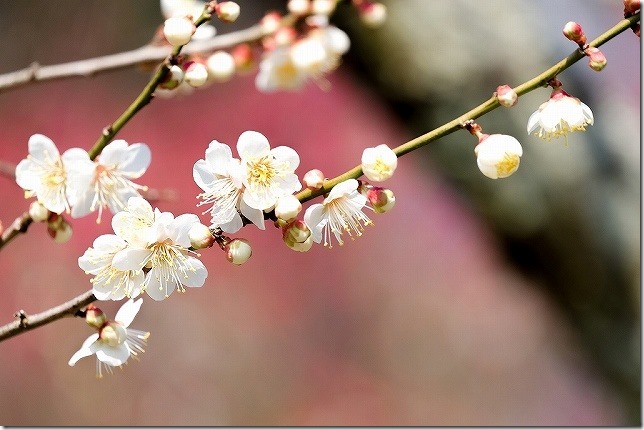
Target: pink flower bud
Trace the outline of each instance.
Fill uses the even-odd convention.
[[[581,46],[585,45],[587,40],[586,36],[580,24],[575,22],[571,21],[565,25],[563,29],[563,33],[565,37]]]
[[[497,87],[496,96],[500,104],[505,107],[510,107],[515,106],[518,101],[518,95],[510,86],[506,85],[501,86]]]
[[[251,257],[252,253],[252,249],[249,242],[244,239],[232,239],[224,248],[226,255],[227,260],[233,264],[240,265],[246,262]]]
[[[605,56],[598,48],[592,47],[587,47],[584,52],[589,58],[589,64],[588,62],[590,68],[596,71],[600,71],[604,69],[607,63],[607,60]]]
[[[236,21],[240,14],[240,6],[236,3],[232,1],[223,1],[225,2],[218,3],[215,10],[218,17],[221,21],[229,23]]]
[[[366,192],[367,199],[368,199],[372,207],[376,213],[385,213],[389,211],[394,206],[395,202],[395,198],[394,194],[391,190],[378,187],[373,187]]]
[[[184,80],[192,87],[196,88],[202,86],[207,82],[208,76],[208,72],[207,68],[203,63],[196,61],[188,61],[184,66],[185,73],[184,76]]]
[[[87,306],[85,313],[85,319],[87,324],[92,327],[98,330],[103,326],[106,321],[106,316],[101,309],[97,308],[95,305],[91,304]]]
[[[386,6],[381,3],[364,2],[359,7],[359,12],[361,21],[367,26],[372,28],[376,28],[382,25],[386,21],[387,15],[387,11]]]
[[[265,34],[269,34],[275,32],[280,27],[281,23],[282,16],[277,12],[268,12],[260,21],[260,25]]]
[[[232,49],[231,54],[233,57],[235,63],[236,69],[241,72],[245,72],[251,70],[254,64],[254,57],[252,49],[249,44],[245,43],[236,46]]]
[[[316,169],[312,169],[305,174],[303,178],[303,181],[306,187],[312,190],[316,190],[321,188],[325,179],[324,174],[320,170]]]

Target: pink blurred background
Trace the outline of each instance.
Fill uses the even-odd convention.
[[[217,248],[201,253],[210,274],[204,286],[157,303],[147,298],[132,327],[152,331],[145,355],[99,381],[94,378],[94,358],[83,359],[73,368],[66,363],[91,331],[81,320],[66,319],[0,343],[0,422],[5,425],[616,425],[632,423],[616,390],[590,358],[563,312],[537,281],[527,278],[508,262],[497,237],[470,202],[434,169],[414,161],[428,156],[424,149],[401,158],[396,175],[385,184],[396,193],[397,203],[391,213],[371,217],[375,223],[360,238],[329,250],[319,246],[301,255],[283,245],[279,231],[268,224],[264,233],[251,226],[238,233],[253,244],[253,258],[242,267],[231,266]],[[342,66],[330,79],[333,88],[328,93],[311,84],[299,93],[261,94],[254,89],[254,73],[182,97],[155,100],[117,135],[131,143],[144,141],[153,149],[152,165],[140,182],[155,188],[178,190],[177,200],[155,202],[163,211],[197,213],[192,168],[213,138],[233,146],[244,130],[262,131],[273,146],[286,145],[297,149],[302,161],[298,174],[316,167],[332,177],[358,164],[363,148],[385,143],[392,147],[415,137],[357,72]],[[3,4],[5,46],[2,73],[23,67],[36,60],[48,64],[131,49],[144,44],[161,20],[157,2],[53,2]],[[123,111],[147,81],[146,73],[126,70],[93,77],[34,85],[0,94],[0,159],[16,163],[25,156],[29,135],[41,132],[54,140],[60,149],[91,146],[103,128]],[[75,263],[97,235],[111,232],[109,217],[99,226],[91,216],[73,221],[74,237],[65,246],[51,242],[43,225],[34,225],[0,254],[1,288],[0,323],[9,322],[17,309],[37,313],[90,289],[89,278]],[[5,226],[29,206],[12,180],[0,178],[0,219]],[[100,302],[100,307],[113,316],[120,304]],[[464,145],[471,145],[471,136],[458,135]],[[475,168],[474,157],[462,160]]]

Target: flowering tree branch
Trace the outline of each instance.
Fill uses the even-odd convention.
[[[464,127],[466,122],[480,117],[489,112],[501,106],[495,94],[491,98],[476,107],[445,124],[427,133],[401,145],[392,150],[399,157],[424,146],[435,140],[450,134]],[[514,88],[515,93],[520,96],[532,91],[537,88],[545,86],[549,81],[584,57],[584,53],[579,49],[540,74]],[[357,179],[363,174],[361,166],[357,166],[334,178],[324,181],[322,187],[316,190],[306,189],[295,195],[302,203],[329,192],[335,185],[348,179]],[[599,47],[621,33],[632,27],[640,20],[640,12],[620,22],[588,44],[592,47]]]
[[[63,304],[36,315],[29,316],[22,311],[16,313],[17,320],[0,328],[0,341],[66,316],[75,315],[83,307],[97,300],[90,290]],[[484,115],[500,106],[496,93],[491,98],[467,112],[437,128],[397,147],[393,151],[398,157],[425,146],[431,142],[470,125],[470,121]],[[111,126],[107,127],[90,152],[90,157],[95,158],[120,129],[143,107],[151,100],[154,91],[167,72],[167,67],[182,48],[177,46],[170,54],[135,101]],[[582,50],[578,49],[542,73],[514,88],[515,93],[519,96],[546,85],[559,74],[584,57]],[[334,178],[325,181],[320,189],[313,190],[307,189],[295,195],[301,202],[305,202],[330,191],[336,185],[346,180],[360,177],[363,172],[360,165]],[[636,25],[640,18],[639,12],[623,20],[590,43],[591,48],[601,46],[619,34]],[[31,222],[29,215],[25,214],[3,233],[0,248],[19,233],[24,232]],[[202,23],[208,19],[206,11],[197,22]]]

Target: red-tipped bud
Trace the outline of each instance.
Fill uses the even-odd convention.
[[[106,321],[107,317],[106,316],[101,309],[92,304],[87,306],[85,313],[85,320],[88,325],[98,330],[103,326]]]
[[[232,1],[223,1],[225,2],[218,3],[215,9],[216,14],[221,21],[229,23],[236,21],[240,14],[240,6],[236,3]]]
[[[626,16],[630,16],[634,14],[639,10],[640,10],[641,5],[641,1],[639,0],[624,0],[624,13]]]
[[[508,107],[508,108],[514,106],[518,101],[518,95],[510,86],[506,85],[501,86],[497,87],[496,96],[501,106]]]
[[[378,187],[373,187],[366,192],[366,196],[372,207],[376,213],[385,213],[389,211],[394,206],[395,202],[395,198],[394,194],[391,190]]]
[[[240,265],[246,262],[251,257],[252,253],[252,249],[248,240],[236,238],[229,242],[224,248],[226,255],[227,260],[233,264]]]
[[[287,224],[282,228],[283,236],[283,240],[288,247],[299,252],[305,252],[309,250],[313,243],[311,232],[309,228],[303,220],[294,220]]]
[[[208,69],[202,62],[198,61],[189,61],[184,64],[184,81],[192,87],[196,88],[202,86],[207,82],[208,78]]]
[[[254,64],[254,55],[252,49],[249,44],[245,43],[236,46],[232,49],[231,54],[234,60],[235,66],[237,71],[242,72],[246,72],[252,69]]]
[[[596,71],[600,71],[604,69],[607,63],[607,60],[605,56],[598,48],[592,47],[587,47],[584,52],[589,58],[589,64],[588,62],[590,68]]]
[[[369,27],[376,28],[382,25],[386,21],[387,15],[387,11],[386,6],[380,3],[374,2],[364,2],[359,7],[359,15],[362,22]]]
[[[580,24],[575,22],[571,21],[565,25],[563,29],[563,33],[565,37],[581,46],[585,45],[587,41],[586,36]]]

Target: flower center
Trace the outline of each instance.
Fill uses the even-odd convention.
[[[268,157],[262,157],[261,159],[254,161],[248,163],[248,179],[251,184],[256,187],[268,187],[275,176],[278,173]]]
[[[127,332],[125,328],[120,324],[116,322],[110,322],[100,330],[99,338],[105,343],[110,346],[114,347],[119,345],[126,341],[127,337]]]
[[[59,187],[65,183],[67,176],[64,168],[60,159],[56,160],[51,169],[48,169],[46,173],[42,176],[42,184],[49,188],[55,188]]]
[[[520,157],[516,154],[510,154],[506,152],[502,160],[499,161],[496,165],[497,175],[501,178],[507,177],[513,173],[518,169],[520,161]]]

